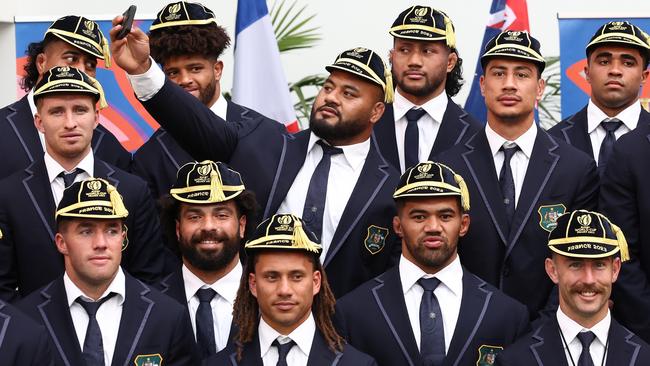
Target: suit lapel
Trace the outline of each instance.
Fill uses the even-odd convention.
[[[384,152],[383,156],[397,169],[399,170],[400,164],[396,138],[394,116],[394,111],[392,103],[390,104],[385,104],[385,110],[379,122],[373,127],[373,132],[381,145],[381,151]]]
[[[148,294],[151,290],[143,284],[126,274],[126,289],[117,340],[111,365],[125,365],[133,358],[135,349],[139,342],[143,330],[147,324],[148,318],[155,302],[148,298]]]
[[[46,167],[43,159],[40,159],[25,169],[26,175],[22,182],[25,189],[42,223],[46,229],[52,242],[54,242],[55,224],[54,218],[56,208]]]
[[[24,151],[31,163],[43,156],[44,152],[37,130],[34,125],[34,118],[32,114],[27,95],[26,95],[8,108],[13,112],[8,114],[6,118],[19,139]]]
[[[556,317],[554,315],[532,334],[532,337],[534,341],[529,347],[539,366],[568,366],[563,346],[560,338],[559,327]]]
[[[642,346],[633,339],[634,334],[622,326],[612,318],[608,337],[607,360],[606,365],[628,365],[632,366],[637,364],[637,356]],[[594,360],[597,365],[600,360]]]
[[[310,130],[305,130],[293,135],[287,134],[283,135],[283,145],[280,159],[273,182],[264,213],[263,218],[267,218],[276,212],[278,208],[286,196],[298,173],[303,165],[306,158],[306,152],[310,137]]]
[[[260,349],[258,336],[255,336],[253,340],[249,343],[245,344],[242,354],[242,358],[240,362],[236,362],[236,352],[231,353],[229,357],[233,366],[263,366]]]
[[[510,236],[508,242],[509,244],[506,253],[506,258],[517,242],[518,238],[526,225],[530,216],[534,210],[538,209],[535,205],[554,170],[559,159],[559,155],[553,152],[558,146],[551,136],[540,128],[538,128],[537,135],[529,162],[521,191],[511,225]]]
[[[586,105],[584,108],[566,120],[566,125],[561,130],[564,138],[569,144],[587,152],[592,157],[594,156],[593,149],[588,131],[587,110]]]
[[[245,120],[254,119],[256,116],[247,108],[227,100],[227,106],[226,121],[239,122]]]
[[[343,354],[339,352],[335,353],[329,348],[320,332],[316,330],[310,351],[307,366],[318,366],[335,365],[335,361],[337,361]]]
[[[467,141],[466,146],[469,150],[463,153],[462,157],[466,164],[472,177],[472,181],[476,186],[497,231],[503,243],[507,243],[507,230],[505,209],[501,199],[502,195],[498,182],[498,177],[496,173],[494,162],[484,129],[482,129]]]
[[[187,308],[186,294],[185,291],[184,281],[181,268],[178,269],[167,276],[162,280],[160,284],[160,288],[161,292],[174,299],[178,301]]]
[[[463,268],[463,291],[458,320],[453,334],[445,362],[446,365],[456,365],[465,354],[483,320],[490,302],[493,292],[485,288],[487,283],[475,276]]]
[[[405,359],[411,366],[419,364],[420,355],[413,332],[404,300],[398,266],[395,266],[384,274],[376,278],[377,285],[371,289],[373,296],[378,307],[396,342],[399,346]]]
[[[63,282],[63,278],[59,277],[57,280],[41,290],[41,296],[43,300],[37,307],[44,325],[55,346],[56,351],[63,361],[66,366],[83,365],[82,352],[74,327],[70,313],[70,309],[67,303],[65,288]]]
[[[2,312],[2,310],[6,305],[5,301],[0,300],[0,349],[2,349],[3,342],[6,335],[7,329],[11,321],[11,317],[9,314]]]
[[[181,162],[178,161],[176,157],[182,157],[189,158],[189,160],[193,160],[193,158],[179,146],[167,132],[160,128],[158,133],[156,137],[156,141],[160,146],[166,158],[168,158],[177,171],[181,166]]]
[[[102,178],[108,180],[111,184],[117,188],[119,188],[119,184],[120,182],[117,178],[113,176],[115,172],[114,168],[107,163],[95,157],[94,164],[94,176]]]
[[[342,214],[341,218],[332,239],[332,241],[323,264],[326,267],[342,246],[349,235],[375,198],[389,176],[389,165],[384,159],[379,152],[376,141],[374,136],[371,136],[369,152],[359,177]]]
[[[641,125],[645,125],[648,128],[650,128],[650,113],[646,111],[642,108],[638,123],[637,128]],[[649,133],[646,137],[647,142],[650,143],[650,135]]]
[[[435,156],[457,144],[462,140],[470,126],[469,122],[465,121],[464,118],[468,113],[458,107],[452,99],[448,97],[448,104],[442,119],[438,133],[428,159],[433,161]]]

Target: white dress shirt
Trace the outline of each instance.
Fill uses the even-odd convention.
[[[278,359],[278,349],[271,345],[277,338],[280,344],[285,344],[292,340],[296,343],[287,354],[286,360],[288,365],[295,366],[306,366],[308,361],[316,329],[315,321],[310,311],[308,318],[288,335],[282,335],[266,323],[264,319],[260,317],[260,322],[258,328],[258,335],[260,346],[260,353],[264,366],[276,366]]]
[[[120,267],[117,274],[105,292],[101,295],[100,300],[112,292],[118,294],[105,301],[99,308],[96,314],[96,318],[101,332],[104,351],[104,362],[106,366],[111,364],[117,340],[125,296],[125,277]],[[93,301],[82,292],[72,281],[66,272],[63,279],[69,307],[75,331],[80,347],[83,349],[89,318],[87,313],[83,307],[75,301],[80,296],[86,300]]]
[[[590,354],[594,365],[601,365],[604,355],[608,337],[611,321],[611,316],[609,310],[604,318],[590,329],[586,329],[571,319],[558,307],[556,315],[561,332],[568,345],[568,349],[565,348],[565,354],[567,359],[567,363],[571,366],[571,358],[576,366],[582,350],[582,345],[580,341],[577,337],[578,333],[588,331],[592,331],[596,336],[589,349]]]
[[[65,188],[66,188],[62,177],[57,176],[62,172],[69,173],[53,158],[46,151],[44,155],[44,160],[54,200],[57,207],[60,202]],[[94,156],[91,149],[84,158],[79,163],[76,168],[84,170],[75,176],[74,183],[94,176]]]
[[[587,131],[589,135],[592,147],[594,160],[598,162],[601,145],[607,133],[603,127],[600,124],[603,120],[609,117],[593,103],[590,98],[587,108]],[[618,118],[623,124],[613,133],[617,139],[624,134],[636,128],[641,111],[641,104],[637,101],[612,118]]]
[[[227,274],[215,283],[211,284],[206,284],[189,270],[184,264],[182,270],[185,291],[189,314],[196,339],[196,314],[200,302],[195,293],[202,288],[210,288],[217,292],[210,303],[212,310],[216,349],[217,352],[223,349],[227,344],[233,316],[232,315],[234,302],[242,273],[242,267],[238,261],[236,266]]]
[[[443,323],[445,346],[445,352],[447,352],[453,336],[459,315],[462,298],[463,286],[462,280],[463,272],[461,264],[458,256],[447,266],[435,274],[428,274],[407,259],[402,254],[399,264],[399,272],[407,310],[412,330],[415,337],[418,349],[420,349],[420,325],[419,312],[422,296],[425,290],[416,282],[421,278],[436,278],[441,281],[434,293],[439,303],[443,319]]]
[[[323,223],[321,241],[322,248],[321,261],[325,259],[331,244],[332,239],[348,201],[359,177],[370,148],[370,139],[361,143],[338,147],[342,149],[344,153],[331,156],[331,165],[329,173],[325,206],[323,216]],[[290,213],[302,217],[310,181],[315,170],[322,157],[323,153],[321,146],[315,143],[321,139],[312,132],[308,143],[306,159],[291,186],[285,198],[279,207],[277,213]]]
[[[515,153],[511,159],[510,164],[513,176],[515,187],[515,207],[517,206],[524,181],[527,169],[532,153],[537,133],[537,126],[534,121],[530,128],[523,134],[513,141],[508,141],[493,130],[488,123],[485,128],[487,138],[492,155],[496,171],[496,177],[498,178],[505,159],[504,153],[498,150],[506,143],[510,144],[515,143],[520,149]]]
[[[401,172],[405,172],[405,155],[404,142],[407,124],[406,113],[411,109],[417,107],[424,109],[427,113],[418,120],[418,156],[420,163],[428,160],[442,122],[443,117],[447,107],[448,101],[447,94],[444,92],[420,106],[415,105],[396,91],[393,103],[393,107],[397,148]]]

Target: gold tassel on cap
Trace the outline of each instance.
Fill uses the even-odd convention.
[[[620,252],[621,261],[624,262],[630,260],[628,245],[623,232],[619,227],[610,222],[612,228],[616,236]]]
[[[454,173],[454,178],[456,182],[459,186],[461,195],[461,204],[463,208],[466,212],[470,210],[470,204],[469,193],[467,185],[461,175]]]
[[[293,241],[293,247],[302,248],[311,252],[318,253],[321,246],[311,241],[305,232],[303,228],[302,223],[299,219],[292,215],[294,220]]]
[[[394,94],[394,90],[391,70],[385,67],[384,68],[384,74],[386,82],[385,83],[385,97],[384,102],[387,103],[391,103],[393,102]]]
[[[455,48],[456,44],[456,40],[455,33],[453,28],[453,24],[449,18],[443,12],[444,18],[445,28],[446,38],[446,42],[447,46],[451,48]]]
[[[86,76],[91,80],[91,85],[95,87],[98,90],[99,94],[99,101],[100,109],[104,109],[104,108],[108,107],[107,100],[106,102],[104,91],[99,81],[89,75]]]
[[[106,68],[110,68],[111,66],[111,61],[110,48],[107,39],[101,33],[101,40],[102,52],[104,56],[104,63]]]
[[[128,217],[128,211],[124,205],[121,196],[115,187],[111,184],[107,184],[107,190],[110,196],[111,206],[112,204],[114,215],[121,217]]]
[[[226,199],[223,190],[223,185],[221,176],[216,165],[213,165],[210,174],[210,193],[209,202],[222,202]]]

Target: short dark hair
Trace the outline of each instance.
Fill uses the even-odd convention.
[[[624,45],[620,43],[598,43],[586,49],[587,61],[589,64],[591,55],[593,54],[594,50],[602,46],[610,46],[608,45],[625,47],[638,50],[642,58],[643,70],[647,69],[650,62],[650,51],[646,49],[632,45]]]
[[[25,53],[27,60],[23,68],[25,73],[20,82],[21,88],[25,91],[31,90],[36,84],[40,75],[36,63],[37,56],[45,51],[46,46],[54,40],[59,40],[54,36],[48,33],[42,41],[37,42],[33,42],[29,44]]]
[[[230,38],[223,27],[210,22],[210,24],[198,26],[191,26],[187,25],[161,28],[150,32],[149,37],[150,51],[152,56],[155,61],[163,65],[171,58],[181,56],[199,55],[208,59],[215,61],[220,57],[222,53],[230,44]]]

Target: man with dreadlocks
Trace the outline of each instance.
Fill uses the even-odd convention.
[[[223,62],[219,59],[224,50],[230,45],[230,39],[224,28],[218,25],[213,12],[199,3],[187,3],[182,1],[168,4],[161,10],[150,28],[149,41],[151,55],[156,62],[160,64],[167,78],[191,94],[218,116],[227,121],[241,121],[260,114],[227,100],[221,96],[220,81],[223,69]],[[148,182],[154,201],[166,194],[175,182],[178,169],[186,163],[195,160],[163,128],[159,128],[134,154],[133,172]]]
[[[376,365],[374,359],[346,344],[336,332],[330,318],[334,311],[335,300],[320,262],[321,245],[317,244],[314,234],[304,229],[304,222],[296,216],[288,214],[276,214],[261,223],[245,246],[247,261],[241,280],[234,308],[233,319],[238,328],[235,345],[231,345],[207,361],[207,365],[259,365],[261,358],[263,366],[316,364],[321,365]]]

